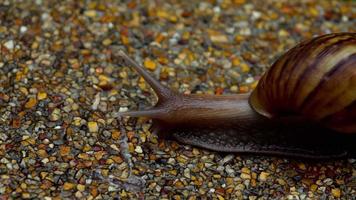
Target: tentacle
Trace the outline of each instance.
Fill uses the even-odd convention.
[[[157,116],[162,116],[166,111],[162,109],[159,109],[154,107],[146,110],[131,111],[123,112],[122,111],[119,115],[123,116],[136,117],[146,117],[155,118]]]
[[[120,113],[119,116],[142,117],[151,117],[149,118],[162,117],[170,109],[166,107],[159,107],[159,105],[163,105],[163,103],[168,101],[177,96],[177,94],[170,89],[163,85],[146,71],[143,67],[132,59],[126,54],[122,51],[120,50],[118,53],[119,57],[121,58],[123,63],[128,65],[129,66],[134,68],[145,80],[152,88],[155,92],[158,97],[158,101],[156,105],[153,107],[149,109],[145,110],[131,111],[125,112]]]
[[[164,101],[164,100],[169,98],[170,96],[174,95],[174,92],[160,83],[160,82],[153,77],[139,64],[132,59],[126,54],[122,51],[120,50],[118,53],[118,54],[123,60],[123,62],[131,67],[132,67],[144,78],[146,82],[150,85],[157,95],[160,101]]]

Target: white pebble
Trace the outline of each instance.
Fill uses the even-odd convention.
[[[27,31],[29,29],[25,26],[21,26],[20,28],[20,32],[23,33]]]
[[[92,105],[92,109],[95,110],[97,110],[98,106],[100,102],[100,92],[96,94],[95,97],[94,101]]]
[[[167,163],[172,165],[176,163],[175,159],[171,158],[169,158],[167,162]]]
[[[189,179],[190,178],[191,178],[190,170],[191,169],[188,168],[184,169],[184,176]]]
[[[128,108],[126,107],[120,107],[119,110],[119,112],[124,112],[128,111]]]
[[[252,77],[250,77],[246,79],[245,82],[249,84],[249,83],[253,83],[254,82],[254,78]]]
[[[109,146],[111,147],[111,148],[117,151],[120,151],[118,147],[114,144],[113,144]]]
[[[143,151],[141,147],[142,146],[136,146],[135,151],[135,152],[139,153],[143,153]]]
[[[49,162],[49,159],[48,158],[44,158],[41,162],[45,164]]]
[[[4,44],[7,49],[12,50],[14,47],[14,41],[12,40],[8,40],[10,41],[5,42],[5,44]]]
[[[262,15],[261,12],[255,11],[253,11],[252,14],[252,19],[259,19],[261,16]]]

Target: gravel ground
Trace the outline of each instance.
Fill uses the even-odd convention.
[[[156,101],[152,91],[132,69],[120,65],[115,55],[118,49],[123,49],[141,63],[165,84],[178,91],[186,93],[226,94],[248,92],[255,87],[259,77],[277,57],[300,41],[318,34],[345,31],[356,31],[356,1],[277,1],[213,0],[202,2],[194,0],[188,1],[100,1],[46,1],[42,0],[30,1],[0,0],[0,199],[30,199],[34,198],[47,199],[191,199],[354,199],[356,194],[356,160],[310,161],[262,156],[231,154],[221,154],[169,141],[162,141],[149,131],[150,121],[142,119],[123,119],[126,130],[120,129],[118,119],[113,116],[118,111],[133,110],[148,107]]]

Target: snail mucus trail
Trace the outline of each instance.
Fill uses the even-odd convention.
[[[193,94],[187,95],[178,93],[161,84],[147,72],[144,68],[129,57],[122,50],[118,54],[120,61],[123,65],[133,67],[145,80],[152,88],[158,97],[158,101],[152,108],[145,110],[122,112],[119,116],[142,117],[147,117],[153,120],[151,129],[161,138],[173,139],[183,143],[216,151],[223,152],[249,153],[323,159],[346,157],[356,157],[356,139],[355,134],[347,134],[328,128],[323,124],[308,117],[308,116],[285,112],[276,117],[268,117],[258,112],[251,106],[250,93],[244,94],[220,95],[203,95]],[[356,73],[356,61],[353,67],[351,72]],[[293,55],[295,49],[291,49],[288,53]],[[305,42],[304,46],[308,47],[311,42]],[[356,60],[356,52],[351,59]],[[356,34],[353,36],[356,42]],[[336,33],[335,37],[340,37]],[[321,55],[326,52],[320,52]],[[355,121],[350,123],[356,123],[356,117]]]

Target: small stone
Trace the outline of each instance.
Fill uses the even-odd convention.
[[[120,132],[118,130],[114,130],[111,134],[112,139],[117,140],[118,140],[120,136]]]
[[[113,41],[109,38],[107,38],[103,40],[102,43],[104,46],[107,46],[111,44],[112,42]]]
[[[191,169],[187,168],[185,169],[184,170],[184,176],[187,178],[191,178],[190,170]]]
[[[219,174],[215,174],[214,173],[213,178],[218,179],[222,178],[221,177],[221,175]]]
[[[75,197],[79,199],[82,199],[83,195],[82,192],[78,191],[75,193]]]
[[[286,30],[282,29],[280,31],[279,29],[278,35],[281,37],[285,37],[289,36],[289,34]]]
[[[167,163],[172,165],[176,163],[175,159],[173,158],[169,158],[167,162]]]
[[[241,60],[237,57],[234,57],[232,60],[232,65],[235,66],[239,66],[241,64]]]
[[[85,187],[86,189],[85,185],[81,184],[78,184],[77,186],[77,190],[81,192],[85,191]]]
[[[26,26],[21,26],[20,28],[20,32],[23,33],[27,31],[28,30]]]
[[[239,66],[241,67],[241,71],[245,73],[248,73],[250,71],[250,67],[245,63],[243,63]]]
[[[176,183],[175,181],[175,185],[174,183],[175,187],[177,187],[179,189],[183,188],[184,186],[184,185],[181,181],[177,181]]]
[[[49,159],[47,158],[45,158],[40,161],[45,164],[49,162]]]
[[[244,167],[241,169],[241,173],[251,174],[250,173],[250,169],[246,167]]]
[[[14,47],[14,41],[12,40],[10,40],[6,42],[5,41],[4,45],[7,49],[12,50]]]
[[[42,158],[49,156],[48,155],[46,151],[42,149],[39,149],[37,152],[38,155]]]
[[[230,91],[233,92],[238,92],[238,86],[237,85],[233,85],[230,87]]]
[[[37,99],[40,100],[46,99],[47,97],[47,93],[45,92],[39,92],[37,95]]]
[[[143,153],[141,146],[136,146],[135,151],[137,153]]]
[[[27,184],[26,183],[22,183],[21,182],[20,187],[25,190],[27,188]]]
[[[111,144],[110,147],[115,150],[117,151],[121,151],[120,150],[115,144]]]
[[[43,179],[47,177],[48,173],[49,172],[41,172],[40,175],[41,179]]]
[[[87,10],[87,12],[86,10],[84,14],[88,17],[96,17],[97,15],[97,14],[96,10]]]
[[[35,41],[35,42],[32,43],[31,48],[33,49],[37,49],[39,47],[39,43]]]
[[[156,68],[156,63],[150,59],[148,57],[144,62],[144,66],[148,69],[152,71],[154,71]]]
[[[89,159],[89,155],[86,153],[80,153],[79,155],[78,153],[78,158],[85,160],[88,160]]]
[[[193,155],[199,155],[200,153],[199,149],[195,148],[194,147],[192,151]]]
[[[37,104],[37,100],[35,98],[31,98],[26,102],[25,107],[25,108],[29,109],[33,107]]]
[[[241,173],[240,177],[243,179],[249,179],[247,180],[251,179],[251,175],[250,174],[242,173]]]
[[[333,180],[331,178],[327,178],[323,181],[324,183],[324,184],[328,185],[332,185],[333,184]]]
[[[282,179],[278,178],[277,180],[278,184],[282,185],[282,186],[286,185],[286,181]]]
[[[331,189],[331,191],[332,195],[336,198],[340,198],[341,194],[341,193],[340,189],[336,188],[335,188]]]
[[[61,113],[60,109],[56,108],[52,111],[52,112],[50,116],[50,120],[52,121],[56,121],[60,119],[61,117]]]
[[[318,186],[316,184],[312,184],[310,187],[310,190],[314,192],[317,190]]]
[[[70,190],[74,188],[75,186],[75,184],[67,182],[65,182],[63,186],[63,189],[66,190]]]
[[[208,31],[209,36],[211,41],[214,43],[227,43],[229,41],[227,36],[225,34],[214,31]]]
[[[249,87],[247,86],[242,86],[239,88],[241,93],[247,93],[249,91]]]
[[[100,160],[105,154],[105,151],[97,151],[99,152],[95,152],[94,155],[96,159],[96,160]]]
[[[22,198],[27,199],[31,198],[30,197],[30,193],[24,192],[26,193],[22,193]]]
[[[266,181],[269,175],[269,173],[265,172],[261,172],[259,176],[259,180],[264,182],[265,181]]]
[[[79,126],[83,124],[81,123],[82,121],[83,120],[79,117],[74,117],[73,122],[72,122],[75,126]]]
[[[61,146],[60,149],[60,154],[61,156],[65,156],[69,155],[71,149],[70,146]]]
[[[183,155],[179,155],[176,160],[180,163],[186,164],[188,160],[188,158]]]
[[[98,132],[99,128],[97,122],[90,121],[92,122],[88,122],[88,126],[89,132],[93,133]]]
[[[110,192],[113,192],[118,190],[117,187],[110,185],[108,188],[109,193]]]
[[[25,96],[28,95],[28,91],[26,87],[20,87],[19,89]]]
[[[304,163],[299,163],[298,166],[298,168],[302,170],[306,170],[306,167]]]

